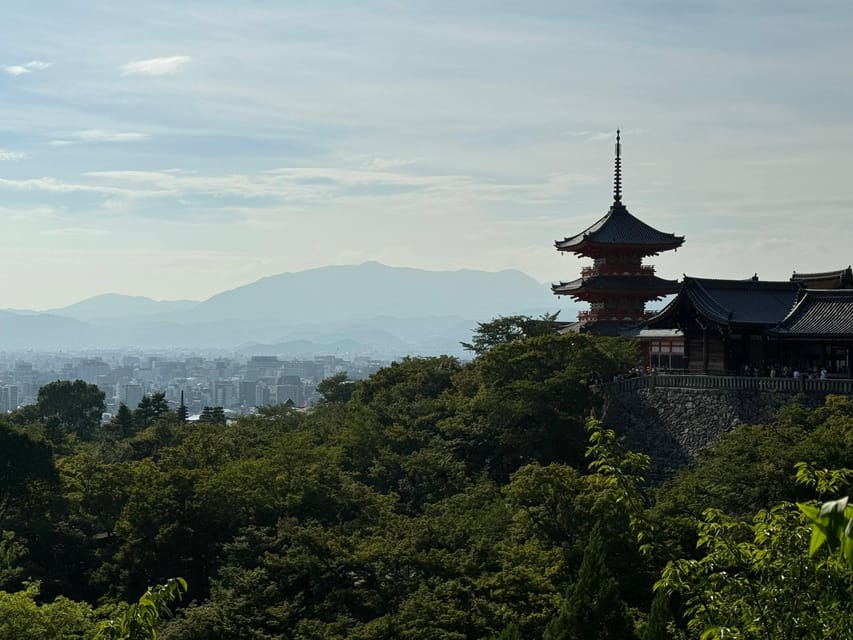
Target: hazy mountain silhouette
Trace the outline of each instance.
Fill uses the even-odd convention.
[[[0,349],[43,348],[128,347],[232,348],[238,345],[302,355],[315,348],[315,352],[364,353],[380,357],[396,357],[409,353],[459,353],[459,340],[469,340],[476,323],[502,315],[521,313],[536,315],[559,308],[548,286],[517,270],[489,272],[471,270],[435,271],[392,267],[369,261],[360,265],[332,266],[271,276],[216,295],[204,301],[157,301],[142,297],[106,293],[63,308],[41,313],[6,311],[0,318]],[[577,307],[570,305],[564,315],[571,320]]]
[[[18,313],[0,310],[0,349],[26,349],[30,348],[55,349],[83,349],[97,347],[104,343],[114,341],[109,331],[80,321],[44,313]]]
[[[110,319],[136,318],[142,316],[153,316],[167,313],[190,310],[198,305],[198,301],[183,300],[167,301],[156,301],[150,298],[139,296],[132,296],[114,293],[109,293],[95,296],[62,308],[52,309],[46,312],[52,314],[84,321]]]
[[[484,317],[532,307],[554,306],[555,300],[545,286],[520,271],[510,270],[491,272],[468,270],[446,271],[428,271],[410,268],[391,267],[375,262],[368,262],[360,265],[332,266],[270,276],[241,287],[215,295],[193,309],[192,316],[209,321],[248,317],[273,317],[295,323],[332,319],[357,319],[381,316],[410,317],[453,315],[465,317]]]

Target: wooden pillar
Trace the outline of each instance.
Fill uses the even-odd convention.
[[[709,354],[709,348],[708,331],[707,326],[703,328],[703,372],[706,376],[708,374]]]

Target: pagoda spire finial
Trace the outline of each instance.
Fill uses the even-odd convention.
[[[621,202],[622,191],[621,184],[621,133],[619,129],[617,129],[615,152],[615,166],[614,189],[614,202]]]

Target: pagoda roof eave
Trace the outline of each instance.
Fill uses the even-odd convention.
[[[631,214],[620,200],[615,200],[608,213],[582,232],[555,242],[556,249],[566,251],[576,251],[585,246],[596,244],[609,246],[644,247],[678,248],[684,241],[684,237],[662,232],[643,222]]]
[[[653,275],[628,275],[624,276],[600,275],[587,278],[581,278],[567,282],[561,282],[552,285],[552,292],[557,295],[601,295],[624,294],[651,299],[657,299],[664,296],[676,293],[680,290],[680,284],[675,280],[666,280]]]
[[[684,242],[684,236],[675,236],[674,242],[657,244],[605,243],[585,240],[579,243],[571,245],[555,240],[555,247],[558,251],[575,253],[576,255],[588,257],[603,255],[617,251],[630,251],[635,253],[639,251],[643,256],[651,256],[666,251],[679,249]]]

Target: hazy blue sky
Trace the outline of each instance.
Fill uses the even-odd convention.
[[[791,272],[840,268],[853,261],[853,180],[853,2],[713,2],[685,0],[650,2],[484,1],[360,2],[119,2],[20,2],[5,8],[0,42],[0,307],[45,308],[112,291],[158,298],[201,298],[273,273],[368,260],[431,269],[520,269],[542,280],[574,279],[582,262],[554,251],[552,241],[579,231],[605,213],[611,201],[613,132],[619,125],[624,131],[624,200],[633,213],[660,229],[688,236],[684,249],[654,259],[662,275],[787,278]]]

